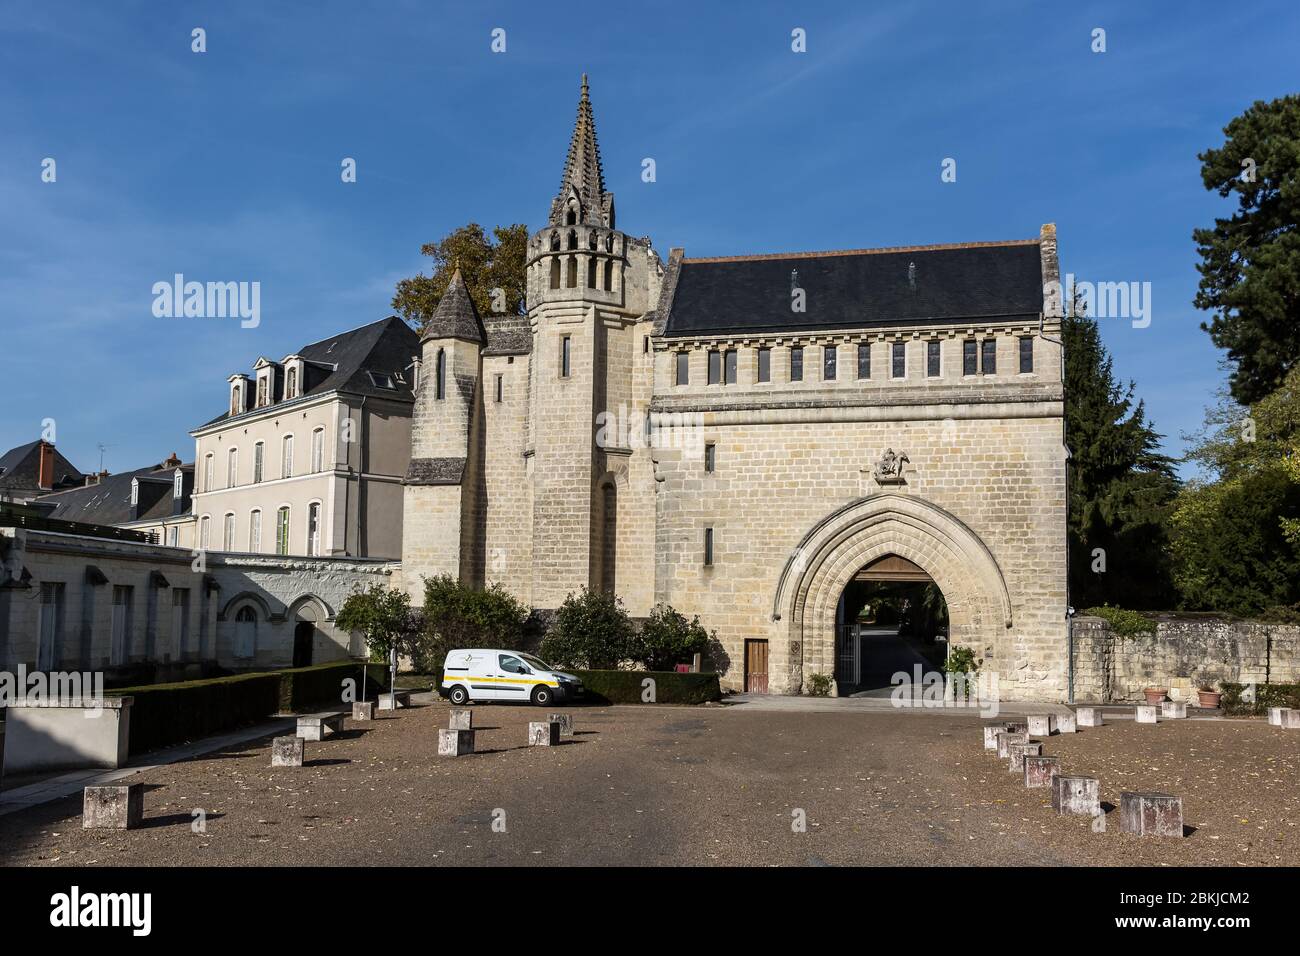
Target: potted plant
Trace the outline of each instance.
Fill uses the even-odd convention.
[[[1167,689],[1159,687],[1147,687],[1143,690],[1147,703],[1152,705],[1161,703],[1166,698]]]
[[[1221,692],[1216,691],[1211,687],[1206,686],[1198,689],[1199,705],[1203,708],[1212,709],[1216,709],[1220,706]]]

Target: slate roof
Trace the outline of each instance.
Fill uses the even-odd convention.
[[[301,395],[289,401],[294,402],[332,391],[409,401],[414,401],[410,373],[405,370],[420,353],[420,337],[401,318],[391,317],[311,343],[293,352],[307,362]],[[372,372],[392,376],[394,388],[381,387],[371,376]],[[199,427],[203,428],[231,417],[228,410]],[[287,403],[278,401],[272,408],[279,408]],[[243,415],[265,409],[251,409]]]
[[[38,489],[40,455],[38,450],[41,442],[37,440],[11,449],[0,456],[0,489],[22,491]],[[56,448],[54,454],[53,478],[57,488],[60,484],[79,483],[84,480],[84,475],[65,457]]]
[[[184,470],[182,514],[189,514],[193,481],[194,463],[168,467],[159,464],[103,477],[98,483],[40,496],[36,501],[39,505],[52,506],[46,516],[55,519],[105,525],[119,525],[137,521],[159,521],[173,516],[174,475],[177,467]],[[138,516],[133,518],[130,498],[132,479],[140,478],[140,507]]]
[[[482,344],[486,341],[486,334],[471,296],[459,269],[457,267],[433,315],[425,327],[421,340],[449,338],[457,338]]]
[[[1008,242],[724,258],[682,259],[667,302],[664,334],[670,337],[810,331],[1016,317],[1037,317],[1043,306],[1043,279],[1039,239]],[[792,310],[792,284],[805,291],[806,312]]]

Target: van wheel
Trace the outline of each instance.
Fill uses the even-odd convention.
[[[467,703],[469,699],[469,695],[464,687],[457,685],[450,690],[449,699],[451,703],[459,706]]]
[[[538,686],[533,690],[531,698],[533,704],[540,706],[549,706],[553,701],[553,694],[550,688],[545,686]]]

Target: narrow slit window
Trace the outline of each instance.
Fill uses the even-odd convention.
[[[870,380],[871,370],[870,343],[859,343],[857,347],[857,378],[860,380]]]
[[[794,382],[803,380],[803,347],[796,346],[791,348],[790,353],[790,381]]]
[[[759,348],[757,351],[757,373],[756,380],[760,383],[767,383],[771,381],[771,348]]]

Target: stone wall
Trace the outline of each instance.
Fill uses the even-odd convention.
[[[313,624],[312,662],[317,663],[344,658],[365,651],[353,636],[334,627],[333,620],[349,593],[372,584],[396,584],[398,566],[393,562],[363,559],[265,556],[209,552],[198,569],[190,550],[77,535],[0,528],[0,669],[38,669],[43,616],[53,614],[53,643],[48,667],[57,670],[112,670],[142,664],[175,665],[205,661],[236,670],[291,666],[293,661],[295,628],[304,621]],[[238,614],[245,607],[253,614],[252,654],[236,654]],[[118,646],[114,649],[115,613],[122,621]],[[127,610],[114,612],[118,599]]]
[[[1074,620],[1074,696],[1079,702],[1142,701],[1145,686],[1174,687],[1181,677],[1189,680],[1192,691],[1201,686],[1217,687],[1221,682],[1250,683],[1292,683],[1300,680],[1300,626],[1210,619],[1160,621],[1154,634],[1125,637],[1115,635],[1104,620],[1082,616]]]

